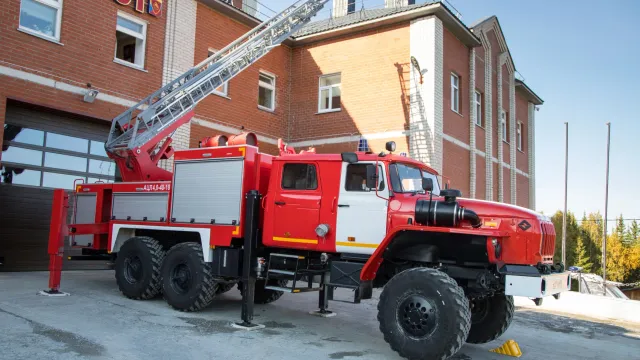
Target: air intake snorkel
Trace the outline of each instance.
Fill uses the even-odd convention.
[[[453,227],[459,226],[462,221],[469,221],[473,228],[479,228],[482,224],[480,217],[473,211],[460,206],[456,199],[462,193],[458,190],[450,189],[440,190],[440,195],[444,197],[444,201],[429,199],[420,199],[416,202],[415,217],[415,221],[420,224],[432,226]]]

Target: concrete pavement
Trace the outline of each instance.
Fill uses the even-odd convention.
[[[129,300],[120,294],[115,283],[113,271],[77,271],[63,273],[62,289],[72,294],[68,297],[49,298],[36,295],[37,291],[46,288],[48,273],[0,273],[0,359],[86,359],[272,359],[357,359],[363,360],[400,359],[383,339],[378,329],[376,299],[366,300],[360,305],[331,302],[330,308],[339,314],[334,318],[319,318],[307,314],[317,303],[317,293],[286,295],[273,304],[256,306],[256,322],[266,325],[266,329],[253,331],[236,330],[229,325],[240,317],[240,297],[236,289],[217,298],[210,307],[199,313],[184,313],[173,310],[161,299],[142,301]],[[640,354],[640,325],[549,314],[526,308],[518,308],[512,327],[497,341],[483,345],[465,345],[454,358],[462,360],[509,359],[487,351],[509,339],[516,340],[525,354],[520,359],[637,359]],[[337,291],[336,296],[349,297],[351,292]]]

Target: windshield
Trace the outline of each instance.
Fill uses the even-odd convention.
[[[413,166],[398,163],[390,164],[390,173],[392,186],[394,192],[413,192],[422,191],[422,177],[431,178],[433,182],[433,195],[439,195],[440,190],[437,176],[426,171]]]

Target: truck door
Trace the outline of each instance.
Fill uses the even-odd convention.
[[[375,189],[366,188],[366,179],[367,167],[375,166],[375,162],[360,162],[353,164],[343,163],[338,201],[336,233],[336,252],[372,254],[384,238],[386,234],[387,214],[388,205],[386,200],[376,195]],[[381,196],[388,194],[386,190],[386,172],[383,165],[378,164],[378,191]]]
[[[314,249],[318,246],[318,238],[315,231],[319,221],[321,194],[321,189],[317,171],[317,163],[308,163],[292,162],[283,164],[279,182],[280,190],[274,192],[273,199],[267,199],[274,202],[273,220],[273,237],[267,240],[272,240],[274,245],[289,248]]]

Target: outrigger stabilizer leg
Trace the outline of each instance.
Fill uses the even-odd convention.
[[[60,291],[61,275],[64,252],[64,238],[68,235],[67,222],[67,216],[69,205],[69,196],[65,190],[61,189],[55,189],[53,196],[53,202],[50,226],[49,242],[48,247],[48,253],[50,257],[49,270],[49,289],[41,291],[37,294],[45,296],[68,296],[69,294]]]

